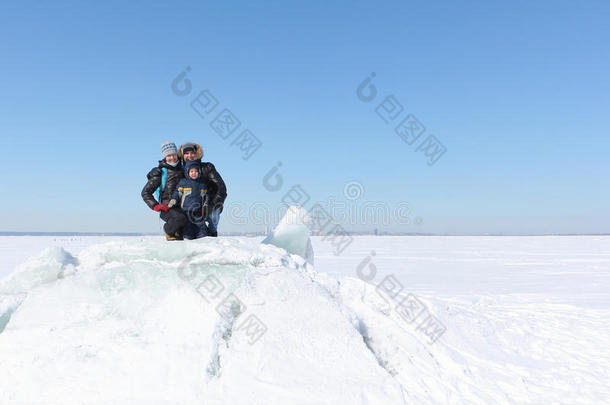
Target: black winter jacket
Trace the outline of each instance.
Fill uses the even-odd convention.
[[[141,195],[145,203],[152,209],[159,203],[169,203],[172,197],[172,195],[180,179],[184,178],[183,168],[180,162],[174,167],[166,163],[165,160],[160,160],[158,166],[154,168],[147,174],[148,181],[142,190]],[[167,175],[164,189],[160,197],[160,201],[156,201],[156,190],[161,185],[162,173],[162,168],[167,168]]]
[[[208,185],[208,189],[209,203],[212,209],[215,208],[220,208],[221,212],[222,212],[224,202],[227,196],[227,192],[225,183],[213,164],[209,162],[201,162],[201,180]]]

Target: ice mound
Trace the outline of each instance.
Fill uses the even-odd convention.
[[[1,283],[0,316],[5,324],[0,336],[0,403],[15,404],[107,404],[111,403],[132,404],[402,404],[404,395],[401,385],[382,367],[363,339],[353,315],[333,297],[326,286],[314,280],[315,271],[305,259],[275,246],[244,238],[206,238],[195,241],[163,242],[109,243],[90,247],[75,257],[62,250],[48,250],[29,260]],[[287,241],[281,229],[276,230],[277,239]]]

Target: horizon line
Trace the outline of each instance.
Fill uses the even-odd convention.
[[[381,232],[376,234],[371,232],[364,232],[348,231],[347,234],[358,236],[610,236],[610,233],[525,233],[521,234],[503,233],[475,233],[471,234],[449,233],[442,234],[436,233],[398,232]],[[37,231],[33,232],[7,231],[0,231],[0,236],[126,236],[162,236],[162,234],[157,232],[51,232]],[[268,234],[260,231],[253,231],[251,232],[220,232],[219,235],[230,236],[264,236]],[[309,236],[326,236],[323,234],[313,234]]]

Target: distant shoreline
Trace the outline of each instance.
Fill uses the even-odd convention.
[[[145,236],[163,236],[159,233],[132,233],[110,232],[26,232],[0,231],[0,236],[51,236],[74,237],[79,237],[84,236],[88,237],[99,236],[115,236],[122,237]],[[568,233],[554,234],[442,234],[420,233],[380,233],[376,234],[372,233],[349,232],[350,235],[357,236],[501,236],[591,236],[610,236],[610,233],[577,234],[577,233],[572,234]],[[221,232],[221,236],[266,236],[267,234],[260,232]],[[321,234],[315,234],[311,236],[325,236]]]

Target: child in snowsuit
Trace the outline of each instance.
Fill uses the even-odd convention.
[[[186,239],[197,239],[208,235],[208,229],[205,222],[203,213],[206,207],[208,197],[206,184],[201,180],[200,163],[196,161],[191,161],[186,163],[185,168],[185,177],[179,181],[168,205],[170,208],[178,204],[182,208],[188,219],[188,223],[184,226],[183,237]]]

